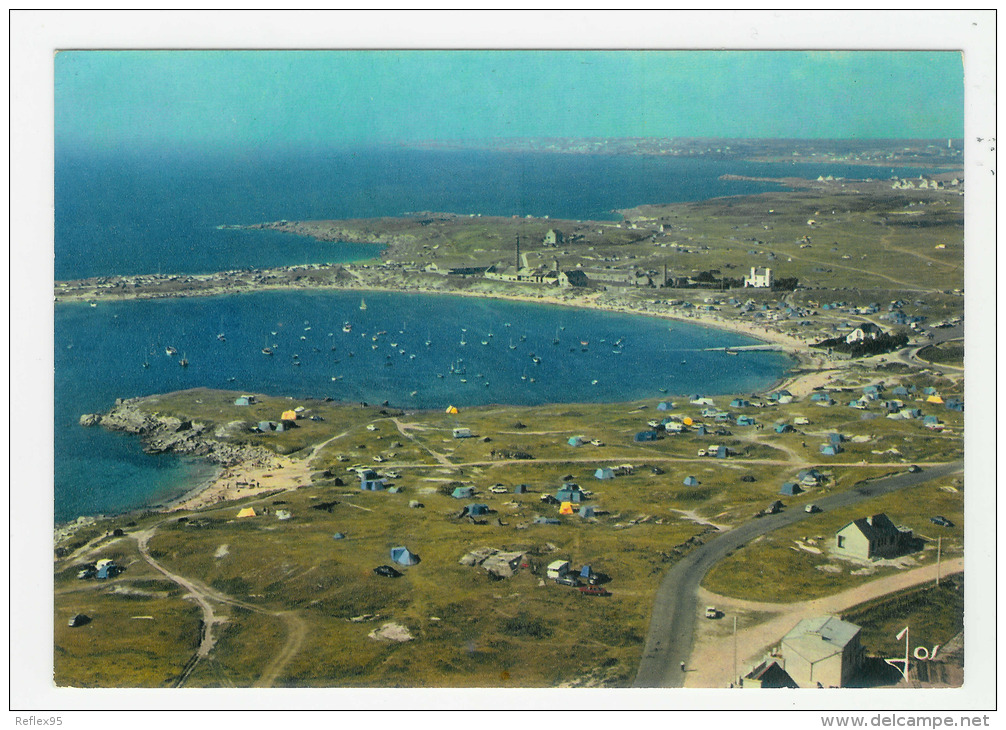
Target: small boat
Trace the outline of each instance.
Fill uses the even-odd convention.
[[[539,365],[541,361],[539,357],[533,357],[532,360],[533,363],[537,365],[538,363]]]
[[[481,343],[484,346],[489,345],[488,340],[482,340]]]
[[[581,340],[580,342],[581,346],[585,347],[589,346],[589,341],[585,340]]]
[[[426,340],[424,345],[428,347],[431,346],[431,340]]]
[[[265,347],[261,349],[262,354],[270,356],[274,354],[273,353],[272,349],[268,347]]]
[[[217,335],[217,339],[222,342],[226,341],[226,338],[224,333],[220,333]]]
[[[185,356],[183,355],[184,356],[180,359],[179,364],[182,367],[188,367],[189,363],[189,362]]]
[[[344,333],[348,333],[352,331],[352,326],[348,321],[343,324],[342,330]]]
[[[367,308],[367,306],[364,300],[364,299],[361,298],[361,300],[359,308],[361,311],[365,311]]]
[[[90,302],[89,305],[92,308],[96,308],[97,306],[96,302]]]
[[[170,346],[165,347],[165,352],[167,356],[173,356],[178,353],[177,352],[176,348]]]
[[[597,379],[593,379],[595,380],[592,380],[591,385],[597,385],[599,381]]]
[[[739,353],[735,350],[726,349],[726,354],[730,356],[735,356]]]
[[[148,368],[150,367],[149,362],[143,362],[142,365],[143,368]]]
[[[462,383],[467,383],[467,379],[463,378],[461,378],[460,381]]]

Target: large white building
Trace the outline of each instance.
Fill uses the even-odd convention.
[[[755,288],[770,288],[772,285],[772,272],[770,268],[751,267],[750,275],[744,278],[744,286]]]

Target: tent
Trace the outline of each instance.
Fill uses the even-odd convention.
[[[253,517],[257,516],[255,509],[251,507],[246,507],[237,512],[237,518]]]
[[[572,502],[562,502],[560,506],[559,514],[564,515],[572,515],[573,513]]]
[[[281,509],[277,509],[275,513],[276,518],[280,520],[288,520],[293,516],[289,510]]]
[[[694,486],[698,485],[698,481],[696,477],[692,476],[687,476],[683,481],[684,486]]]
[[[281,420],[286,421],[293,421],[297,420],[298,415],[295,410],[288,410],[283,412],[281,416]]]
[[[344,534],[340,532],[336,532],[336,533],[332,535],[332,538],[338,540],[345,539],[345,535]]]
[[[660,402],[657,406],[657,410],[660,411],[665,411],[669,409],[668,403],[664,402]]]
[[[251,405],[252,399],[248,396],[241,396],[234,400],[234,406],[246,406]]]
[[[486,504],[475,503],[467,505],[466,509],[468,515],[473,516],[485,515],[489,513],[489,508]]]
[[[657,432],[652,430],[648,431],[642,431],[635,434],[634,439],[635,442],[655,441],[657,438]]]
[[[594,476],[598,479],[604,480],[614,478],[614,473],[612,469],[608,468],[599,468],[595,470]]]
[[[689,426],[693,425],[694,422],[692,418],[686,416],[682,421],[684,425]]]
[[[590,518],[595,516],[595,508],[592,506],[586,505],[581,507],[578,514],[582,518]]]
[[[800,494],[803,490],[799,485],[793,482],[787,482],[782,485],[779,493],[783,495],[792,496]]]
[[[393,547],[390,552],[391,558],[397,564],[405,566],[410,566],[418,564],[420,560],[419,556],[411,552],[406,546]]]
[[[452,405],[449,405],[445,412],[448,414],[458,414],[458,409]]]
[[[568,445],[573,446],[581,446],[585,440],[583,436],[572,436],[567,440]]]
[[[453,490],[451,497],[458,499],[466,498],[470,497],[474,495],[474,489],[471,487],[458,487]]]
[[[943,404],[944,402],[942,398],[938,395],[933,394],[929,396],[925,401],[929,403],[939,404]]]
[[[516,494],[521,494],[528,493],[528,485],[524,484],[519,484],[514,487],[513,492]]]

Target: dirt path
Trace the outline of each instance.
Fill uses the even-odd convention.
[[[936,580],[936,565],[930,565],[878,579],[834,595],[812,600],[788,604],[755,602],[719,596],[700,587],[698,594],[699,616],[696,621],[695,644],[690,658],[684,687],[727,687],[733,679],[734,638],[732,633],[733,617],[737,616],[741,624],[766,616],[757,623],[739,629],[736,637],[738,673],[742,674],[760,661],[768,650],[802,619],[823,615],[838,614],[857,604],[907,588]],[[943,562],[940,571],[942,577],[961,572],[964,565],[963,557]],[[703,618],[706,605],[714,605],[727,615],[714,622]]]
[[[214,631],[215,625],[226,622],[228,618],[217,614],[212,603],[227,604],[280,619],[287,625],[287,637],[285,643],[265,668],[254,686],[259,687],[268,687],[272,685],[289,662],[300,650],[308,630],[302,618],[292,611],[273,611],[239,600],[196,581],[171,572],[149,554],[148,543],[157,530],[157,525],[130,535],[136,540],[139,552],[146,562],[163,575],[187,591],[187,596],[192,598],[201,608],[203,615],[199,648],[186,664],[174,686],[179,687],[183,685],[197,665],[210,654],[217,641]]]
[[[422,443],[409,433],[409,426],[400,422],[398,418],[392,417],[392,421],[401,435],[415,444],[421,449],[430,454],[437,462],[443,466],[453,467],[454,465],[449,461],[447,457]]]

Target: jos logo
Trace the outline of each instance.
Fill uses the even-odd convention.
[[[905,639],[905,654],[903,658],[891,658],[885,659],[886,663],[900,670],[906,682],[908,681],[910,656],[909,647],[910,642],[909,633],[909,627],[907,626],[896,635],[897,640]],[[911,654],[917,661],[924,661],[935,660],[940,645],[934,645],[931,651],[924,646],[917,646]],[[897,667],[898,663],[903,666]]]

